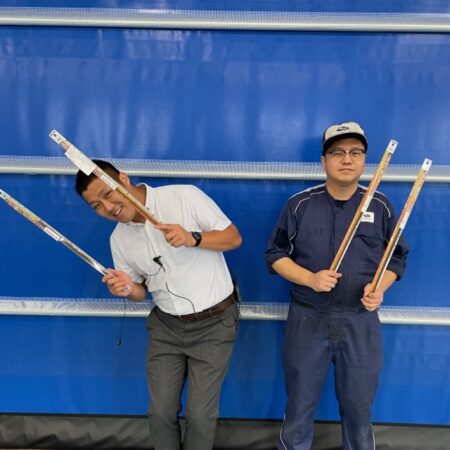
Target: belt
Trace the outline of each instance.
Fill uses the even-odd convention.
[[[292,302],[296,304],[300,305],[307,308],[314,309],[314,306],[312,304],[299,300],[292,298]]]
[[[191,321],[195,321],[204,319],[222,314],[228,307],[234,303],[234,292],[227,297],[227,298],[213,306],[200,312],[184,315],[175,316],[182,320]]]
[[[322,309],[322,311],[325,307],[327,309],[331,308],[332,305],[326,306],[328,305],[315,305],[293,298],[291,298],[292,303],[302,306],[306,308],[319,310]],[[352,312],[363,313],[367,312],[364,307],[362,307],[357,310],[356,309],[351,311]]]

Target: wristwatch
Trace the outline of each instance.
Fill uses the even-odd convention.
[[[194,231],[195,232],[191,232],[192,236],[194,237],[195,241],[194,247],[198,247],[200,244],[202,240],[202,234],[200,232]]]

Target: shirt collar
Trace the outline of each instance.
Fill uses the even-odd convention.
[[[360,192],[361,194],[361,187],[362,186],[358,185],[356,190],[352,196],[347,200],[345,200],[343,204],[344,206],[352,204],[356,202],[358,203],[360,202],[362,197],[361,198]],[[337,204],[338,201],[333,198],[325,186],[325,192],[331,203],[334,207],[338,207]]]
[[[145,186],[146,190],[146,192],[145,207],[153,214],[154,214],[155,206],[155,189],[148,185],[144,183],[141,183],[136,186]],[[125,225],[132,226],[137,226],[137,227],[145,225],[146,222],[142,223],[134,222],[129,222]]]

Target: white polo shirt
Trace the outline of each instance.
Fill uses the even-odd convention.
[[[164,312],[175,315],[183,315],[201,311],[213,306],[228,297],[233,291],[231,277],[222,252],[208,250],[195,247],[191,248],[183,247],[175,248],[167,243],[162,232],[155,229],[147,220],[144,224],[131,222],[126,224],[118,223],[110,238],[111,248],[115,268],[125,272],[137,283],[145,282],[148,290],[152,295],[155,304]],[[179,224],[188,231],[200,231],[223,230],[232,224],[212,199],[195,186],[189,185],[172,185],[155,188],[146,185],[146,207],[164,224]],[[154,257],[160,257],[161,266],[154,261]]]

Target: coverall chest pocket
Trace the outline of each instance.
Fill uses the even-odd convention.
[[[385,239],[381,227],[375,223],[361,223],[358,228],[355,235],[355,243],[359,251],[364,255],[370,256],[376,258],[380,258],[383,254],[385,246]]]

